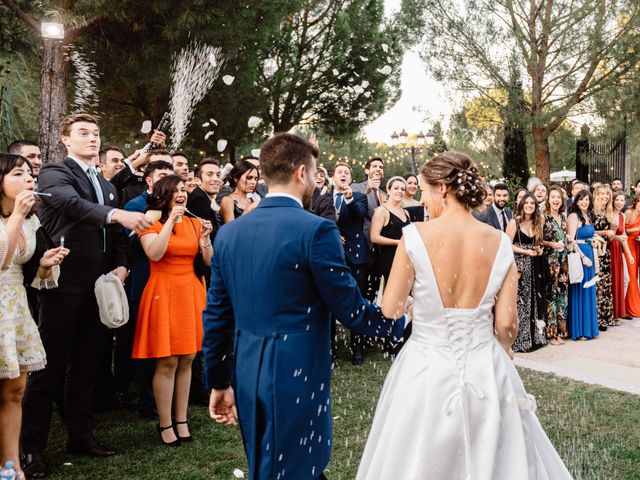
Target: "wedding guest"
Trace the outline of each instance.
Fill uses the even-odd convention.
[[[153,419],[156,415],[151,383],[155,369],[155,361],[137,360],[132,359],[131,355],[140,301],[149,276],[150,269],[148,259],[136,234],[130,237],[128,229],[126,232],[129,246],[128,252],[130,273],[127,286],[130,312],[130,319],[128,323],[116,330],[116,338],[113,358],[116,399],[128,397],[129,386],[133,376],[137,385],[139,394],[138,403],[138,415],[144,419]],[[128,202],[123,209],[127,211],[144,213],[147,209],[147,198],[153,191],[154,186],[159,180],[173,174],[173,165],[167,161],[155,160],[145,166],[144,177],[147,188],[142,194]]]
[[[132,173],[130,168],[124,168],[113,177],[110,181],[118,189],[120,185],[124,185],[119,189],[120,203],[122,206],[126,205],[130,200],[135,198],[142,194],[148,187],[144,175],[144,168],[149,164],[158,161],[169,162],[171,165],[173,161],[169,151],[162,149],[158,149],[143,153],[136,157],[132,165],[137,165],[142,170]]]
[[[372,244],[378,246],[379,254],[377,261],[377,270],[386,283],[388,279],[396,249],[402,237],[402,229],[411,222],[407,211],[402,206],[407,186],[407,182],[402,177],[394,176],[386,183],[386,191],[389,199],[381,206],[376,209],[371,223],[370,238]]]
[[[156,358],[156,367],[153,382],[153,392],[159,417],[158,431],[163,445],[178,446],[183,441],[192,441],[187,421],[187,414],[191,376],[191,365],[196,353],[202,349],[202,315],[206,302],[205,288],[194,273],[194,259],[200,250],[205,264],[211,265],[212,246],[209,236],[212,230],[210,222],[184,216],[187,199],[186,187],[180,177],[172,175],[159,180],[154,186],[153,191],[146,199],[150,210],[161,210],[161,219],[139,234],[140,241],[150,263],[150,275],[140,302],[132,356],[139,359]]]
[[[627,236],[627,244],[631,254],[627,258],[627,267],[629,278],[629,283],[625,297],[625,309],[628,317],[640,317],[640,290],[638,286],[638,262],[640,259],[640,242],[638,239],[640,235],[640,193],[636,193],[633,198],[630,206],[625,213],[625,228]]]
[[[625,207],[626,203],[626,196],[625,192],[619,190],[613,192],[612,201],[612,210],[609,219],[612,229],[616,232],[610,244],[612,288],[614,325],[619,325],[619,320],[627,317],[625,302],[625,286],[624,257],[630,262],[634,264],[634,260],[629,249],[625,232],[625,219],[622,211]]]
[[[184,152],[179,151],[175,152],[171,155],[174,170],[174,174],[180,177],[184,182],[188,182],[189,172],[189,165],[188,158]]]
[[[241,157],[240,161],[246,161],[252,164],[257,168],[258,174],[258,182],[256,186],[255,192],[261,199],[265,197],[268,193],[268,187],[264,179],[261,174],[260,159],[254,156]]]
[[[546,334],[550,345],[564,345],[564,338],[568,338],[567,321],[567,296],[569,280],[568,271],[567,225],[566,221],[564,196],[562,190],[559,186],[553,185],[547,190],[546,211],[543,238],[544,254],[548,264],[548,279],[546,291],[547,307],[547,319]]]
[[[584,190],[588,186],[579,180],[575,179],[573,179],[571,185],[571,193],[570,197],[567,198],[567,209],[569,210],[571,207],[574,199],[580,191]]]
[[[36,199],[33,193],[35,188],[29,161],[20,155],[0,154],[0,206],[1,210],[0,229],[0,418],[2,422],[2,434],[0,438],[0,461],[3,466],[9,460],[13,461],[19,478],[24,478],[19,459],[19,440],[22,417],[22,400],[29,373],[44,369],[46,364],[46,354],[36,325],[30,313],[24,283],[25,279],[36,289],[57,287],[60,264],[69,252],[65,247],[37,251],[36,233],[40,227],[40,222],[34,214]],[[31,283],[28,273],[29,269],[37,271]]]
[[[16,140],[9,145],[7,149],[8,153],[22,156],[28,160],[31,167],[31,174],[34,179],[34,182],[37,188],[37,179],[41,168],[43,164],[41,151],[37,143],[27,140]]]
[[[527,191],[518,205],[513,219],[509,222],[506,232],[513,244],[513,250],[516,264],[520,274],[518,285],[517,309],[519,324],[518,334],[512,349],[517,352],[531,352],[547,344],[545,333],[545,321],[547,308],[545,299],[546,287],[546,271],[542,247],[544,224],[544,218],[539,212],[538,205],[534,196]]]
[[[58,289],[43,292],[41,298],[40,333],[47,355],[47,368],[32,374],[29,378],[25,395],[21,445],[26,461],[22,463],[28,476],[39,477],[46,475],[47,469],[42,455],[46,446],[53,409],[53,399],[60,386],[64,385],[64,418],[68,433],[67,451],[72,454],[89,455],[97,457],[113,456],[116,451],[99,443],[92,431],[93,400],[96,377],[104,349],[112,332],[100,321],[94,286],[98,276],[111,272],[124,283],[127,273],[126,239],[122,227],[138,231],[148,227],[149,223],[142,213],[118,210],[119,199],[115,187],[97,174],[94,163],[100,147],[100,130],[94,117],[81,113],[64,117],[60,125],[61,139],[69,155],[62,161],[48,163],[42,167],[39,178],[39,190],[52,196],[41,196],[39,214],[43,227],[49,234],[54,244],[60,245],[63,235],[70,253],[62,266]]]
[[[611,270],[610,241],[615,237],[615,232],[612,228],[609,219],[612,213],[612,197],[610,188],[605,185],[601,185],[594,189],[594,219],[593,224],[596,234],[600,236],[605,242],[599,250],[598,260],[599,262],[599,270],[598,274],[600,278],[596,286],[596,295],[598,315],[598,327],[600,331],[606,331],[608,326],[614,325],[612,286]]]
[[[494,200],[493,189],[491,185],[487,183],[483,183],[483,188],[485,189],[486,195],[481,205],[474,210],[480,213],[482,213],[493,204]]]
[[[525,188],[520,188],[516,191],[515,200],[515,208],[517,209],[520,203],[520,202],[526,193],[529,193],[527,189]]]
[[[538,204],[539,209],[541,214],[545,215],[546,211],[546,203],[547,193],[548,187],[543,183],[539,183],[532,192]]]
[[[318,167],[314,178],[316,187],[314,190],[311,202],[310,212],[329,220],[336,221],[336,213],[327,172],[324,167]]]
[[[493,188],[493,205],[485,210],[477,219],[500,230],[505,231],[509,222],[512,218],[512,210],[507,206],[509,199],[509,193],[508,186],[502,183],[498,183]]]
[[[422,206],[421,202],[415,198],[418,191],[419,187],[418,179],[416,175],[412,173],[406,173],[403,177],[406,182],[406,187],[405,196],[402,203],[403,208],[412,207],[417,207]]]
[[[235,165],[226,178],[231,189],[231,193],[223,198],[220,204],[223,223],[228,223],[241,216],[252,211],[258,204],[260,200],[254,195],[259,177],[259,173],[257,167],[253,164],[247,161],[240,161]]]
[[[125,168],[124,159],[124,152],[119,147],[113,146],[106,146],[100,150],[98,157],[99,161],[98,167],[103,177],[104,178],[109,181],[121,170]]]
[[[212,223],[213,230],[210,236],[212,242],[215,237],[219,224],[217,217],[216,207],[219,208],[215,200],[222,184],[221,178],[220,167],[218,161],[214,159],[205,159],[197,167],[194,173],[195,176],[196,188],[190,192],[187,203],[187,209],[195,215]]]
[[[195,178],[195,172],[193,169],[189,169],[188,174],[187,180],[185,182],[185,187],[187,190],[188,194],[190,194],[196,189],[198,185]]]
[[[613,179],[611,184],[611,188],[613,192],[620,191],[624,193],[625,197],[625,203],[624,207],[622,210],[623,213],[630,204],[631,200],[631,196],[630,196],[626,193],[624,189],[624,185],[622,179],[618,177],[617,177]]]
[[[352,176],[351,167],[345,163],[339,162],[335,164],[333,177],[335,182],[333,195],[338,227],[343,245],[345,260],[363,295],[368,287],[367,275],[371,272],[367,265],[371,261],[370,252],[364,230],[364,224],[368,209],[367,198],[363,193],[354,192],[351,187]],[[363,363],[363,340],[362,336],[352,331],[350,335],[350,343],[353,365],[359,365]],[[335,333],[335,319],[332,326]]]
[[[573,340],[582,339],[591,339],[599,336],[598,325],[596,295],[596,290],[593,285],[585,289],[585,284],[594,278],[594,255],[592,243],[595,232],[593,224],[593,207],[592,196],[585,188],[578,191],[574,197],[567,221],[567,236],[570,247],[573,251],[579,254],[583,265],[584,276],[582,282],[570,284],[569,291],[569,332]]]

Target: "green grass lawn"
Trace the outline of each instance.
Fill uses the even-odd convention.
[[[134,412],[113,412],[99,415],[96,419],[96,432],[105,443],[118,449],[120,454],[111,458],[99,460],[69,456],[64,449],[65,438],[61,425],[56,418],[46,456],[52,471],[51,479],[148,479],[153,480],[186,479],[233,479],[233,469],[247,470],[238,429],[218,425],[210,421],[204,407],[193,407],[190,411],[191,431],[197,441],[174,449],[160,446],[155,422],[139,420]],[[539,417],[549,436],[576,479],[601,479],[605,480],[640,479],[640,397],[528,370],[520,370],[527,391],[537,397]],[[354,368],[343,354],[335,367],[333,386],[334,443],[331,462],[326,471],[329,480],[354,479],[378,397],[390,360],[379,354],[369,353],[363,366]]]

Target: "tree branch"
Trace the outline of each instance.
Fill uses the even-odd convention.
[[[78,38],[87,33],[97,28],[106,21],[109,17],[106,15],[101,15],[91,19],[76,27],[66,30],[65,35],[65,43],[70,44],[74,43]]]
[[[13,0],[0,0],[11,10],[25,23],[29,26],[33,28],[36,32],[40,33],[40,24],[32,17],[23,11],[21,9]]]

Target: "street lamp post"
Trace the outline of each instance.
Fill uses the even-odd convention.
[[[60,140],[60,121],[65,114],[67,106],[66,97],[67,62],[65,58],[64,47],[65,29],[57,12],[52,12],[41,24],[41,34],[44,44],[41,78],[41,99],[39,117],[39,141],[44,163],[63,158],[65,153],[65,149]]]
[[[423,134],[421,130],[416,136],[416,142],[409,143],[409,135],[403,128],[399,135],[395,130],[391,135],[392,145],[402,150],[408,150],[411,155],[411,168],[414,175],[417,173],[416,157],[417,153],[422,153],[422,149],[424,146],[426,152],[428,147],[433,143],[434,134],[429,130],[427,134]],[[417,142],[418,147],[415,146]]]

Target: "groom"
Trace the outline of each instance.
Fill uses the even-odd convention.
[[[251,479],[262,480],[281,478],[304,479],[324,478],[323,471],[330,459],[332,421],[330,399],[331,356],[330,319],[331,313],[348,328],[370,336],[397,340],[402,338],[404,321],[394,322],[383,317],[378,307],[364,300],[345,262],[338,230],[335,223],[307,212],[315,187],[317,148],[300,137],[286,133],[273,136],[261,149],[261,170],[268,183],[270,192],[254,211],[222,227],[216,236],[207,308],[203,315],[205,332],[203,345],[207,383],[211,391],[210,414],[216,422],[232,425],[239,418]]]

